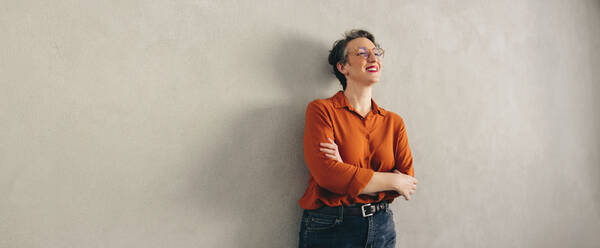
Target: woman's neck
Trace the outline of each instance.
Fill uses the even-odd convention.
[[[363,115],[370,111],[372,107],[371,105],[372,91],[372,87],[368,86],[366,87],[350,86],[356,84],[348,84],[346,89],[343,92],[346,97],[353,108]]]

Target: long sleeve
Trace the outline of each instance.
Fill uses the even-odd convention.
[[[398,131],[398,135],[395,154],[395,163],[396,161],[395,167],[401,172],[409,175],[414,177],[413,159],[412,155],[408,141],[406,129],[405,124],[402,118],[400,118],[400,126]]]
[[[314,101],[308,104],[306,112],[306,121],[303,141],[304,145],[304,155],[307,166],[311,175],[319,186],[331,192],[342,195],[348,195],[352,197],[356,197],[368,183],[372,178],[374,171],[370,169],[357,167],[358,166],[340,162],[326,156],[319,150],[320,146],[319,143],[325,143],[329,142],[328,137],[335,140],[332,123],[325,106],[318,101]]]

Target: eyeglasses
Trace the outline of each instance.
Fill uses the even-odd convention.
[[[363,47],[359,47],[359,48],[353,50],[352,53],[353,55],[357,56],[361,56],[365,58],[366,59],[368,59],[370,54],[371,54],[371,50],[372,50],[372,54],[378,59],[382,59],[384,55],[384,51],[382,48],[376,47],[372,49],[367,49],[368,48]]]

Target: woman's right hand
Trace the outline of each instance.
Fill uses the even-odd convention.
[[[409,175],[402,173],[396,169],[392,172],[399,176],[395,183],[396,189],[397,192],[404,196],[406,200],[410,200],[410,195],[414,194],[414,192],[416,189],[416,185],[419,181],[417,179]]]

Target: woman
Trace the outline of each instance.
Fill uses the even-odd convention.
[[[414,178],[413,161],[403,120],[399,115],[379,107],[371,98],[372,88],[379,80],[381,71],[381,60],[384,52],[375,41],[373,34],[363,30],[351,30],[345,34],[344,38],[335,42],[329,56],[329,62],[343,89],[327,99],[316,99],[308,104],[306,112],[306,121],[304,137],[304,156],[310,175],[307,189],[298,204],[304,209],[299,240],[300,247],[394,247],[396,236],[392,214],[389,204],[397,197],[401,195],[408,201],[415,190],[418,180]]]

